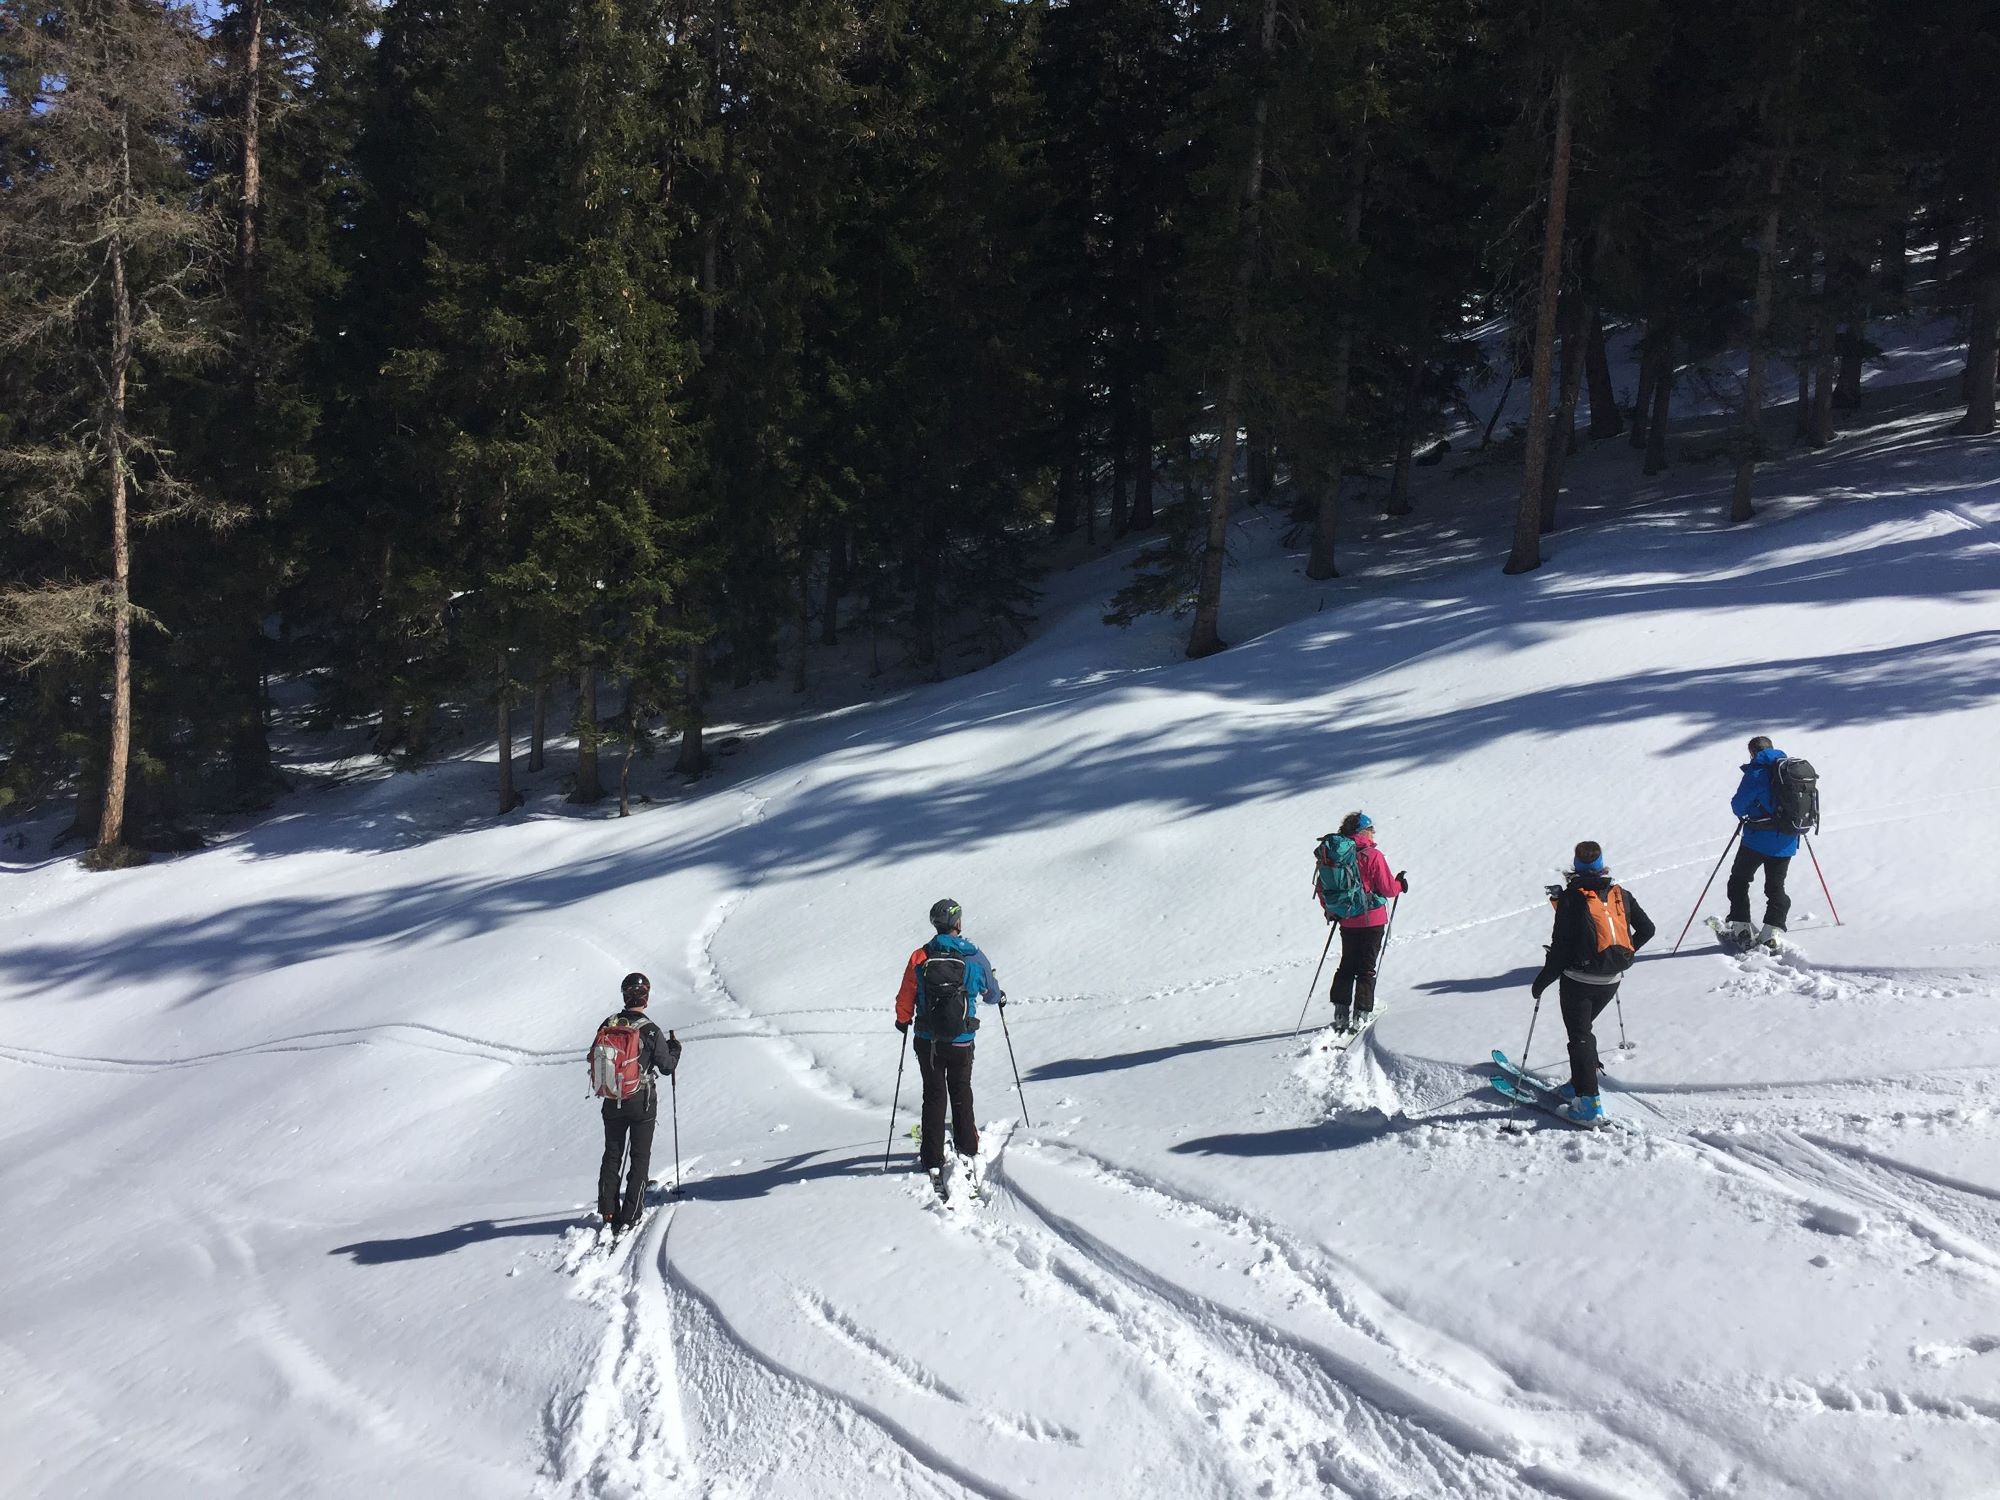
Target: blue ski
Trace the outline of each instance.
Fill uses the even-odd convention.
[[[1509,1099],[1540,1109],[1573,1128],[1595,1129],[1620,1122],[1607,1117],[1595,1124],[1587,1124],[1571,1119],[1563,1108],[1567,1101],[1560,1090],[1561,1086],[1541,1075],[1521,1067],[1496,1048],[1491,1055],[1499,1071],[1489,1079],[1496,1091]]]
[[[1490,1055],[1494,1064],[1509,1076],[1540,1092],[1555,1093],[1560,1086],[1553,1081],[1512,1061],[1505,1053],[1495,1048]]]

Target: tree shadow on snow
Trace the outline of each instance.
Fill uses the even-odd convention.
[[[559,846],[544,865],[511,859],[506,867],[404,878],[337,895],[276,893],[203,914],[136,926],[95,942],[25,941],[0,952],[0,982],[23,998],[71,988],[85,998],[123,982],[193,979],[185,1003],[198,1004],[214,986],[345,952],[396,953],[418,939],[465,940],[681,871],[710,870],[734,886],[786,887],[952,848],[968,858],[1006,838],[1134,808],[1152,822],[1235,809],[1323,783],[1331,766],[1448,768],[1507,740],[1538,740],[1645,720],[1660,754],[1739,737],[1743,725],[1778,721],[1802,739],[1839,726],[1940,715],[2000,701],[2000,629],[1983,629],[1887,647],[1631,671],[1606,661],[1596,677],[1538,682],[1506,697],[1460,697],[1422,713],[1379,677],[1476,637],[1492,652],[1563,637],[1581,622],[1643,613],[1671,632],[1676,617],[1782,604],[1788,608],[1983,595],[1994,583],[1995,546],[1983,529],[1940,518],[1945,495],[1968,490],[1966,444],[1943,441],[1843,475],[1879,498],[1864,508],[1830,502],[1768,520],[1753,555],[1737,532],[1692,532],[1678,507],[1622,523],[1616,540],[1504,589],[1465,590],[1457,572],[1252,640],[1209,660],[1061,683],[1002,665],[989,690],[918,695],[908,706],[865,716],[851,734],[813,739],[817,784],[767,819],[690,835],[663,813],[654,838],[576,860]],[[378,849],[381,830],[330,818],[254,828],[232,846],[239,858],[322,847]],[[1032,750],[970,778],[955,771],[944,737],[1005,721]],[[1212,711],[1158,722],[1150,704],[1167,692],[1205,697]],[[1909,521],[1917,531],[1827,552],[1861,525]],[[902,752],[921,746],[941,752],[934,775]]]
[[[1357,1118],[1286,1127],[1264,1132],[1231,1132],[1189,1139],[1171,1146],[1173,1153],[1212,1156],[1257,1157],[1318,1154],[1364,1146],[1419,1128],[1440,1125],[1496,1122],[1498,1112],[1491,1110],[1468,1110],[1449,1114],[1431,1113],[1419,1118],[1390,1117],[1371,1110]]]
[[[334,1248],[329,1254],[349,1256],[357,1266],[391,1264],[445,1255],[473,1244],[508,1238],[556,1236],[580,1222],[574,1215],[566,1218],[531,1220],[473,1220],[445,1230],[410,1237],[363,1241]]]

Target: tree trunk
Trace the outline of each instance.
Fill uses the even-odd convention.
[[[1129,394],[1129,384],[1125,389],[1114,393],[1113,400],[1111,496],[1109,522],[1110,536],[1114,539],[1124,536],[1129,529],[1129,488],[1131,480],[1131,456]]]
[[[1248,503],[1253,506],[1263,505],[1270,500],[1273,488],[1270,433],[1268,426],[1261,422],[1252,422],[1246,426]]]
[[[1624,419],[1618,404],[1608,365],[1606,332],[1601,314],[1593,313],[1585,349],[1590,411],[1589,436],[1592,440],[1617,436],[1624,429]]]
[[[1490,445],[1493,433],[1504,410],[1512,388],[1518,378],[1518,373],[1510,368],[1508,379],[1499,398],[1490,414],[1482,435],[1479,451],[1483,452]]]
[[[1407,361],[1408,367],[1398,418],[1397,445],[1389,490],[1385,505],[1385,514],[1394,518],[1411,514],[1410,486],[1414,452],[1422,403],[1424,361],[1412,350]]]
[[[1149,530],[1155,523],[1154,499],[1155,465],[1153,415],[1149,401],[1141,400],[1136,414],[1134,441],[1134,490],[1130,527],[1134,531]]]
[[[131,560],[129,528],[126,424],[129,372],[135,338],[122,235],[114,230],[108,244],[113,323],[109,365],[109,389],[102,438],[110,466],[113,657],[110,736],[101,812],[94,854],[100,864],[110,865],[122,862],[132,727],[132,652],[130,584]],[[128,111],[120,109],[120,195],[126,214],[131,212],[131,167]]]
[[[1646,425],[1646,446],[1642,472],[1649,476],[1664,471],[1668,465],[1667,448],[1672,397],[1676,379],[1676,330],[1672,321],[1660,325],[1658,350],[1654,365],[1654,376],[1651,394],[1652,406]]]
[[[820,640],[822,644],[830,647],[838,644],[839,605],[846,588],[848,565],[848,539],[845,522],[839,522],[833,526],[829,543],[827,576],[823,596]]]
[[[1813,352],[1816,346],[1817,331],[1809,321],[1806,340],[1802,345],[1794,369],[1796,391],[1794,441],[1809,442],[1812,430],[1813,397],[1812,392]]]
[[[578,745],[576,781],[570,800],[582,804],[591,804],[602,800],[606,794],[600,779],[596,702],[596,675],[594,667],[586,667],[579,673],[576,718],[578,726]]]
[[[496,724],[498,753],[497,794],[498,814],[504,817],[513,811],[517,802],[513,770],[512,710],[513,700],[509,685],[506,654],[504,650],[499,653],[496,674],[498,689],[496,693]]]
[[[1996,430],[1996,351],[2000,349],[2000,190],[1988,197],[1970,275],[1973,286],[1972,316],[1964,380],[1966,412],[1953,431],[1967,435],[1983,435]]]
[[[1227,369],[1218,409],[1218,435],[1214,482],[1192,628],[1186,655],[1200,659],[1225,647],[1218,628],[1240,398],[1247,350],[1251,287],[1255,271],[1272,61],[1275,50],[1277,0],[1263,0],[1259,48],[1260,64],[1254,99],[1249,160],[1236,222],[1237,258]]]
[[[529,773],[541,772],[545,766],[545,753],[547,710],[550,689],[547,680],[537,682],[534,689],[531,724],[531,739],[527,767]]]
[[[684,684],[681,733],[676,762],[676,771],[691,778],[699,778],[707,770],[703,730],[705,706],[706,664],[705,643],[698,641],[690,644]],[[879,660],[876,669],[879,674]]]
[[[1336,336],[1332,386],[1328,399],[1328,426],[1332,434],[1329,452],[1324,451],[1300,463],[1314,473],[1314,522],[1305,576],[1317,582],[1337,577],[1338,504],[1344,465],[1344,435],[1349,399],[1354,335],[1351,326],[1344,326]]]
[[[1954,255],[1960,231],[1957,204],[1948,199],[1932,207],[1930,218],[1935,247],[1932,266],[1933,294],[1941,307],[1956,305],[1955,290],[1950,284],[1956,269]]]
[[[1541,561],[1539,546],[1543,505],[1542,494],[1549,442],[1549,401],[1561,276],[1571,143],[1571,75],[1566,61],[1556,81],[1556,118],[1538,302],[1523,483],[1516,519],[1513,546],[1503,571],[1511,576],[1536,569]]]
[[[243,87],[237,250],[237,264],[248,294],[258,262],[261,203],[261,59],[265,0],[245,0],[242,12],[244,20]]]
[[[792,690],[796,694],[806,693],[809,683],[809,647],[812,635],[811,549],[802,547],[799,570],[796,582],[796,646]]]
[[[1638,383],[1632,414],[1632,426],[1629,441],[1633,448],[1643,450],[1647,443],[1647,428],[1651,407],[1653,382],[1658,366],[1654,347],[1657,341],[1658,319],[1649,319],[1647,333],[1640,346],[1640,362]]]
[[[1858,319],[1849,323],[1840,336],[1838,344],[1839,366],[1833,393],[1833,402],[1836,409],[1853,410],[1860,406],[1862,397],[1862,382],[1866,319]]]
[[[1058,538],[1072,535],[1078,529],[1079,505],[1079,465],[1074,453],[1067,446],[1059,463],[1052,529],[1053,534]]]
[[[1572,293],[1563,317],[1560,391],[1550,446],[1546,457],[1541,502],[1541,530],[1545,533],[1557,530],[1557,506],[1568,458],[1575,447],[1575,418],[1583,381],[1584,350],[1582,346],[1595,319],[1594,310],[1585,308],[1580,295]]]
[[[1317,582],[1337,577],[1338,503],[1347,444],[1347,422],[1350,403],[1352,358],[1355,336],[1352,320],[1342,317],[1336,337],[1331,385],[1327,398],[1327,428],[1331,438],[1325,449],[1305,461],[1319,481],[1314,487],[1314,523],[1305,576]],[[1349,247],[1358,242],[1363,202],[1360,175],[1362,155],[1358,148],[1352,153],[1353,176],[1343,218],[1343,234]]]
[[[1908,290],[1908,260],[1909,226],[1907,219],[1899,219],[1883,231],[1881,243],[1881,271],[1878,286],[1893,298],[1901,298]]]
[[[1837,348],[1837,324],[1833,302],[1837,285],[1830,266],[1824,301],[1815,325],[1815,348],[1816,362],[1814,399],[1807,434],[1807,443],[1816,448],[1827,446],[1834,438],[1833,404],[1838,355]]]
[[[630,815],[630,776],[632,766],[639,742],[636,726],[628,726],[625,748],[621,761],[618,800],[618,816],[624,818]]]
[[[1783,190],[1791,152],[1791,93],[1795,93],[1803,61],[1804,0],[1795,9],[1797,41],[1794,46],[1792,87],[1784,105],[1787,117],[1772,163],[1757,247],[1757,265],[1748,356],[1739,438],[1740,448],[1732,492],[1729,517],[1732,524],[1747,521],[1755,515],[1752,492],[1756,467],[1762,455],[1765,378],[1775,285],[1775,274]]]

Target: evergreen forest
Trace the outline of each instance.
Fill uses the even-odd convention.
[[[1518,381],[1526,422],[1485,437],[1520,474],[1506,571],[1529,573],[1563,516],[1564,462],[1582,443],[1626,442],[1635,476],[1666,467],[1673,396],[1725,350],[1744,350],[1727,521],[1756,515],[1759,467],[1786,443],[1825,446],[1862,399],[1871,319],[1923,306],[1965,340],[1961,433],[1993,432],[2000,305],[2000,33],[1986,0],[288,0],[0,0],[0,815],[73,807],[64,838],[102,868],[196,840],[205,819],[267,806],[286,786],[273,746],[274,684],[309,683],[313,723],[365,730],[371,754],[418,766],[472,726],[499,739],[494,814],[517,807],[517,762],[574,739],[569,796],[626,805],[634,756],[703,774],[712,696],[732,684],[809,681],[811,646],[863,640],[873,660],[938,676],[1010,650],[1031,622],[1047,561],[1145,540],[1112,615],[1177,614],[1192,657],[1225,649],[1228,524],[1243,506],[1281,507],[1315,581],[1336,576],[1359,477],[1390,515],[1410,514],[1410,478],[1481,390]],[[1613,388],[1606,330],[1640,337],[1638,390]]]

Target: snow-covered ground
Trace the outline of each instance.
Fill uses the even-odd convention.
[[[477,757],[304,795],[210,851],[110,876],[16,859],[0,890],[0,1474],[27,1496],[1139,1496],[1962,1497],[2000,1493],[2000,771],[2000,447],[1953,438],[1937,385],[1878,388],[1857,432],[1764,475],[1759,522],[1725,529],[1714,464],[1641,481],[1622,442],[1582,454],[1549,567],[1520,579],[1498,573],[1506,476],[1427,470],[1416,518],[1359,526],[1340,583],[1302,588],[1273,518],[1245,519],[1219,657],[1182,662],[1180,624],[1101,625],[1115,560],[1056,579],[1050,620],[1030,647],[985,672],[764,734],[699,790],[624,820],[553,813],[478,827],[489,772]],[[1662,924],[1601,1031],[1623,1129],[1586,1135],[1507,1105],[1486,1084],[1488,1050],[1521,1048],[1549,915],[1541,886],[1588,836]],[[941,1212],[895,1139],[896,1172],[880,1171],[899,1054],[890,1008],[902,963],[944,894],[1004,975],[1023,1102],[996,1023],[981,1033],[977,1078],[994,1197]],[[601,1141],[580,1053],[628,968],[652,974],[655,1016],[688,1044],[677,1104],[685,1197],[611,1252],[582,1227]],[[1743,740],[1761,730],[1820,767],[1829,813],[1818,847],[1844,926],[1799,861],[1794,955],[1729,959],[1698,924],[1678,957],[1666,952],[1724,844]],[[1291,1034],[1324,934],[1307,892],[1313,839],[1360,806],[1411,881],[1383,967],[1383,1018],[1348,1052]],[[1561,1021],[1545,1004],[1532,1060],[1560,1067]],[[654,1163],[671,1178],[674,1135],[663,1118]]]

